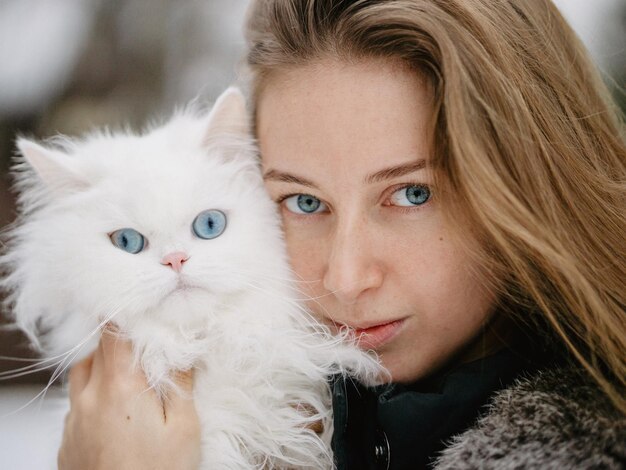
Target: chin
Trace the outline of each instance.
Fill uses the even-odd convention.
[[[400,364],[387,354],[387,355],[382,351],[379,355],[382,364],[386,369],[389,373],[389,377],[388,382],[401,383],[408,383],[412,382],[418,378],[416,374],[407,369],[407,367]]]
[[[389,371],[391,378],[391,382],[406,384],[412,383],[426,377],[438,369],[438,364],[433,362],[427,363],[416,359],[413,363],[407,362],[407,358],[423,357],[423,355],[416,351],[399,351],[391,353],[386,353],[382,350],[379,354],[383,366]]]
[[[390,374],[390,378],[389,382],[405,384],[411,383],[419,379],[421,377],[418,375],[412,374],[406,371],[402,370],[396,370],[392,367],[387,368]]]
[[[215,295],[208,292],[207,290],[199,288],[187,288],[183,289],[177,289],[164,296],[157,304],[154,309],[148,312],[149,317],[165,324],[170,324],[175,327],[184,326],[190,326],[205,322],[208,316],[210,316],[216,307],[216,302]]]

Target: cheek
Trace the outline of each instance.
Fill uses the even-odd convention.
[[[454,242],[453,234],[442,224],[433,224],[426,227],[419,237],[407,233],[405,237],[398,238],[396,243],[387,247],[386,252],[389,257],[393,257],[393,267],[390,271],[390,280],[410,298],[419,308],[421,315],[427,316],[432,324],[449,325],[452,329],[456,321],[474,323],[478,317],[482,317],[494,301],[495,297],[486,280],[490,277],[468,253],[466,246]]]
[[[321,280],[323,269],[325,262],[325,251],[321,242],[309,239],[301,235],[298,230],[292,230],[285,226],[285,237],[288,256],[292,267],[299,279],[307,281],[314,281]]]
[[[482,330],[482,327],[492,314],[496,299],[495,295],[481,279],[477,269],[463,252],[437,239],[440,244],[438,248],[432,247],[428,250],[421,250],[412,257],[413,264],[406,260],[400,261],[406,270],[410,270],[410,264],[414,265],[412,277],[399,276],[394,283],[393,293],[399,301],[400,308],[405,308],[409,318],[405,334],[383,351],[383,361],[390,369],[395,381],[409,382],[426,375],[442,366],[452,357],[472,342]]]
[[[441,236],[432,241],[428,249],[422,250],[419,266],[415,271],[416,275],[414,283],[416,295],[420,295],[424,304],[426,315],[433,314],[432,322],[450,330],[455,330],[455,324],[473,324],[481,321],[494,301],[494,296],[484,283],[484,274],[464,250],[451,243],[446,242],[445,237]]]
[[[311,298],[316,299],[306,303],[309,310],[321,319],[324,317],[323,312],[330,308],[331,297],[325,292],[323,281],[324,271],[327,264],[327,252],[324,241],[324,237],[315,237],[303,236],[304,231],[294,228],[284,227],[287,250],[290,264],[295,274],[297,288],[304,298]]]
[[[426,304],[431,308],[427,309],[427,315],[432,314],[430,321],[433,327],[438,329],[452,339],[473,336],[487,318],[495,301],[495,296],[479,281],[461,267],[457,273],[452,273],[447,276],[443,276],[440,284],[428,290]]]
[[[424,274],[420,289],[424,299],[426,321],[431,324],[433,329],[437,329],[452,342],[458,341],[462,343],[468,338],[473,336],[490,314],[495,301],[495,295],[485,282],[485,275],[464,252],[456,247],[451,246],[431,254],[432,258],[428,260],[430,275]]]

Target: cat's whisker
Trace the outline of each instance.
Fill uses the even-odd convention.
[[[54,360],[50,359],[39,360],[35,363],[21,368],[5,371],[0,373],[0,381],[5,380],[9,380],[47,370],[56,365],[60,364],[64,359],[67,353],[62,355],[56,356]]]
[[[53,363],[42,365],[40,367],[36,367],[25,370],[17,371],[19,370],[14,370],[3,372],[3,376],[0,376],[0,380],[4,381],[5,380],[10,380],[44,371],[49,370],[53,366],[63,361],[61,360]]]
[[[17,362],[38,362],[44,360],[50,360],[54,358],[29,358],[10,356],[4,356],[0,355],[0,360],[3,360]]]
[[[58,365],[45,387],[36,395],[26,403],[18,408],[0,417],[0,419],[8,417],[21,411],[39,399],[43,400],[48,390],[59,377],[64,373],[81,351],[84,346],[92,337],[103,329],[106,324],[110,321],[122,310],[122,306],[118,306],[100,322],[98,326],[92,331],[75,346],[63,354],[58,355],[64,357],[58,362]],[[53,363],[41,369],[44,370],[57,363]],[[33,371],[21,374],[24,375]]]
[[[284,293],[279,293],[271,292],[266,286],[257,284],[260,278],[257,272],[251,270],[249,273],[242,269],[230,270],[228,274],[239,277],[238,282],[242,282],[245,286],[250,287],[271,297],[280,300],[297,309],[308,318],[312,318],[317,324],[320,321],[314,317],[309,309],[302,304],[307,302],[311,302],[315,303],[320,312],[323,312],[324,316],[334,323],[338,324],[342,322],[336,322],[335,316],[318,300],[337,294],[350,287],[346,286],[317,296],[311,296],[302,291],[296,286],[291,286],[295,291],[300,293],[304,297],[298,298],[298,297],[289,299],[284,297]],[[309,282],[321,282],[321,279],[316,281],[306,281]],[[213,273],[207,272],[207,277]],[[255,277],[248,277],[249,274]]]
[[[64,354],[64,357],[53,373],[47,385],[46,389],[54,383],[58,377],[60,377],[71,364],[74,359],[79,355],[82,349],[94,335],[100,332],[109,321],[121,310],[122,306],[118,306],[100,322],[98,326],[95,328],[77,344]]]
[[[349,286],[345,286],[340,288],[314,297],[309,295],[304,292],[297,286],[293,286],[294,290],[302,294],[305,297],[296,299],[296,300],[301,301],[306,301],[315,300],[334,295],[343,291],[344,290],[349,288]],[[312,284],[321,283],[323,279],[309,280],[296,281],[294,280],[286,279],[285,281],[291,283],[295,283],[299,282],[301,283]],[[255,272],[250,270],[250,274],[255,275],[256,278],[263,279],[263,277],[258,275],[259,274]],[[248,274],[244,271],[240,269],[236,271],[230,271],[233,273]],[[357,283],[360,281],[354,281]]]
[[[322,280],[304,280],[298,275],[290,268],[289,271],[295,276],[299,277],[301,279],[288,278],[282,277],[269,275],[265,273],[258,271],[262,271],[263,266],[261,266],[261,270],[257,270],[253,269],[245,270],[240,267],[237,268],[237,272],[246,274],[250,274],[256,278],[261,279],[280,281],[290,284],[297,283],[308,284],[320,282]],[[248,266],[253,266],[252,264],[248,263]]]
[[[59,375],[55,373],[71,355],[69,363],[79,354],[83,345],[93,337],[102,327],[107,322],[118,312],[114,310],[101,324],[84,339],[76,345],[63,353],[48,358],[40,359],[33,359],[34,363],[20,368],[0,373],[0,380],[9,380],[47,370],[52,367],[57,366],[50,382],[54,382]]]
[[[289,282],[290,283],[315,283],[321,280],[306,280],[302,278],[302,276],[289,266],[287,266],[287,269],[292,276],[293,277],[287,278],[277,277],[273,276],[269,276],[270,279],[274,277],[277,279]],[[256,276],[258,275],[258,270],[252,270],[251,268],[250,273]],[[252,267],[255,266],[253,263],[247,261],[246,266]],[[263,265],[259,265],[262,271],[265,266]],[[241,266],[239,269],[241,270]]]
[[[26,403],[15,410],[12,411],[4,414],[5,415],[0,416],[0,420],[7,418],[13,415],[18,413],[33,403],[38,399],[43,396],[44,396],[48,389],[47,385],[46,387]]]
[[[296,287],[292,289],[303,295],[300,297],[296,297],[289,300],[296,302],[304,302],[313,301],[317,303],[321,308],[321,304],[318,303],[317,300],[334,294],[334,293],[339,291],[333,291],[323,295],[317,296],[311,296]],[[231,274],[242,274],[242,271],[232,271]],[[247,281],[250,282],[257,279],[243,278]],[[258,285],[255,287],[263,287]],[[283,296],[282,292],[281,294],[276,294]]]
[[[290,299],[296,302],[314,302],[324,313],[326,317],[335,322],[334,316],[329,312],[327,308],[322,305],[319,300],[329,296],[332,296],[336,294],[341,292],[350,286],[344,286],[340,288],[326,293],[321,295],[315,296],[311,296],[302,291],[301,291],[297,286],[293,288],[298,292],[303,295],[303,298]],[[231,271],[231,273],[236,274],[241,274],[243,273],[242,269],[237,271]],[[321,278],[320,280],[314,281],[307,281],[310,282],[322,282]],[[249,282],[251,280],[245,279]],[[310,313],[307,309],[306,312]]]
[[[234,270],[229,270],[228,275],[233,275],[242,277],[247,280],[254,280],[255,282],[264,281],[269,281],[270,284],[267,287],[283,288],[286,287],[290,288],[297,292],[301,292],[298,288],[293,286],[293,281],[289,279],[282,279],[259,275],[259,273],[252,270],[248,271],[244,270],[240,269]],[[294,299],[299,301],[305,299]]]
[[[310,311],[300,303],[300,299],[290,299],[284,297],[283,293],[275,293],[256,284],[255,284],[248,279],[242,278],[239,282],[246,286],[256,290],[276,300],[282,301],[288,305],[297,309],[306,317],[313,320],[316,324],[318,321],[312,316]]]
[[[39,358],[15,358],[8,356],[0,356],[0,359],[13,360],[23,362],[32,362],[32,364],[8,371],[0,372],[0,380],[8,380],[34,373],[40,372],[60,364],[73,352],[75,348],[81,346],[83,341],[69,350],[51,357]],[[95,333],[101,329],[102,323],[90,334],[86,338],[85,342],[89,340]],[[111,316],[105,320],[105,323],[109,321],[116,314],[115,310]]]
[[[284,297],[284,292],[273,292],[266,287],[271,287],[256,283],[251,282],[255,281],[259,278],[248,277],[248,273],[241,271],[231,271],[227,274],[236,276],[238,276],[237,282],[241,282],[243,286],[249,287],[253,287],[262,292],[269,294],[271,293],[273,298],[279,297],[284,300],[296,301],[299,299],[289,299]],[[279,284],[280,287],[284,286],[284,284]]]
[[[69,366],[74,358],[79,354],[81,349],[79,348],[74,354],[71,358],[70,358],[71,352],[66,354],[66,356],[62,359],[49,380],[45,387],[30,400],[23,405],[17,409],[11,412],[4,415],[5,418],[19,412],[29,406],[37,400],[41,398],[40,405],[43,400],[47,392],[56,380]],[[64,367],[62,367],[63,363],[69,358],[69,359]],[[60,367],[61,371],[59,372]],[[46,369],[50,367],[48,366]]]
[[[16,369],[0,372],[0,380],[6,380],[38,372],[49,368],[59,363],[65,355],[67,353],[64,353],[53,357],[41,359],[32,359],[33,363]],[[18,375],[12,375],[14,374],[20,374]]]

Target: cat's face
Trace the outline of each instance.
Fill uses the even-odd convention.
[[[218,101],[208,120],[180,115],[164,126],[142,136],[94,136],[74,145],[67,153],[51,152],[26,141],[21,143],[22,151],[51,191],[44,208],[33,213],[21,245],[41,275],[53,278],[63,302],[83,310],[85,315],[105,316],[115,314],[114,322],[129,325],[146,314],[157,321],[178,325],[197,323],[242,291],[258,288],[258,279],[277,279],[287,274],[275,270],[285,263],[275,208],[264,190],[253,147],[245,130],[246,117],[241,95],[232,93]]]

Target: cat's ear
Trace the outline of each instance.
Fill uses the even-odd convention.
[[[28,139],[23,138],[19,138],[17,142],[17,147],[26,161],[44,183],[47,186],[52,190],[61,192],[66,191],[75,191],[87,187],[87,180],[81,176],[73,159],[61,151],[49,149]]]
[[[205,142],[208,143],[226,137],[249,138],[251,130],[249,120],[249,116],[246,109],[246,101],[244,96],[238,87],[229,87],[217,99],[208,117],[208,123],[205,135]]]

